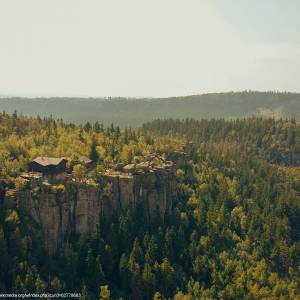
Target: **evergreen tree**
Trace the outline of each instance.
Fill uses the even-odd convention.
[[[92,142],[90,150],[89,158],[94,162],[97,163],[99,160],[99,155],[97,151],[97,144],[95,139],[93,139]]]

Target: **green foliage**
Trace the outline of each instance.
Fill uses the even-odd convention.
[[[98,152],[97,151],[97,144],[95,139],[92,140],[91,149],[89,155],[90,159],[94,162],[96,163],[98,162],[100,157],[99,156]]]
[[[13,210],[9,212],[8,213],[8,214],[5,220],[8,223],[10,223],[16,226],[17,225],[20,223],[19,217],[17,211]]]
[[[79,164],[78,164],[73,167],[73,169],[72,174],[75,179],[79,181],[82,181],[86,175],[86,169],[83,165]]]
[[[46,256],[41,246],[40,232],[36,225],[18,205],[12,210],[0,205],[0,290],[24,292],[65,292],[74,291],[81,292],[82,299],[171,299],[181,300],[208,299],[299,299],[300,295],[300,187],[300,171],[298,157],[300,146],[300,128],[298,123],[290,120],[252,119],[230,121],[218,120],[203,121],[187,120],[181,121],[175,120],[155,121],[138,130],[119,131],[115,125],[105,129],[99,124],[89,124],[80,129],[74,125],[50,120],[32,119],[2,114],[0,118],[0,159],[3,175],[0,187],[0,197],[3,201],[4,193],[13,197],[23,184],[15,181],[15,174],[21,171],[30,158],[42,153],[59,156],[72,155],[88,155],[93,139],[97,142],[96,152],[101,154],[101,171],[106,162],[130,162],[137,153],[156,151],[170,153],[186,140],[193,141],[193,146],[188,153],[190,161],[177,170],[177,195],[170,215],[147,222],[144,207],[138,206],[103,221],[97,233],[73,237],[68,246],[53,257]],[[80,165],[74,167],[75,177],[82,180],[86,173]],[[113,192],[109,184],[102,187],[108,196]]]
[[[102,300],[109,300],[110,298],[110,293],[109,286],[107,285],[104,285],[100,286],[100,295],[99,299]]]
[[[93,161],[106,166],[118,162],[128,163],[132,161],[133,156],[146,152],[163,152],[165,148],[170,151],[177,148],[181,140],[164,138],[158,135],[153,135],[151,146],[145,143],[146,137],[144,137],[142,131],[129,129],[125,132],[120,133],[120,129],[110,128],[100,130],[97,126],[91,125],[91,129],[85,130],[71,123],[66,125],[61,121],[57,121],[51,118],[47,118],[43,119],[39,118],[35,119],[21,116],[15,118],[4,113],[0,113],[0,178],[15,181],[15,177],[21,172],[26,170],[28,162],[38,156],[69,157],[71,166],[77,163],[80,156],[90,156]],[[18,188],[22,187],[19,183]]]
[[[62,184],[57,184],[59,185],[55,185],[54,187],[56,191],[60,192],[64,192],[66,189],[64,185]]]

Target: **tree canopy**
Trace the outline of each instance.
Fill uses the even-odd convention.
[[[0,291],[37,292],[80,292],[82,299],[178,299],[300,299],[300,170],[298,157],[300,152],[300,125],[296,121],[253,118],[233,121],[217,120],[156,120],[137,129],[118,130],[113,126],[106,128],[98,123],[85,126],[64,123],[60,120],[33,118],[14,115],[0,114],[0,123]],[[22,183],[17,181],[17,175],[24,170],[28,161],[38,155],[67,156],[89,155],[92,148],[99,156],[95,168],[100,170],[113,162],[130,162],[136,154],[156,151],[161,153],[174,151],[177,146],[192,141],[188,164],[177,170],[177,195],[171,214],[164,219],[158,218],[150,223],[146,221],[145,211],[138,206],[102,223],[98,232],[73,238],[70,245],[52,257],[48,256],[42,246],[38,227],[20,208],[10,209],[3,205],[4,195],[8,196],[22,188]],[[79,180],[84,176],[95,176],[92,170],[90,175],[77,166],[74,170]]]

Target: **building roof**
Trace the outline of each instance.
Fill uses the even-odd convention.
[[[59,165],[62,161],[67,161],[66,158],[62,158],[46,157],[37,157],[32,161],[38,164],[46,167],[47,166],[53,165],[55,166]]]

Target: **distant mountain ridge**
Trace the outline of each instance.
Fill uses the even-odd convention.
[[[53,118],[62,118],[67,122],[82,123],[99,121],[106,125],[114,123],[123,127],[133,127],[141,125],[144,122],[159,118],[163,119],[168,118],[193,118],[197,119],[206,118],[242,118],[255,115],[256,116],[280,118],[293,118],[300,120],[300,93],[278,92],[266,92],[246,91],[240,92],[214,93],[179,97],[161,98],[89,98],[61,97],[39,98],[3,97],[0,98],[0,111],[5,111],[10,114],[16,110],[19,114],[31,116],[53,116]]]

